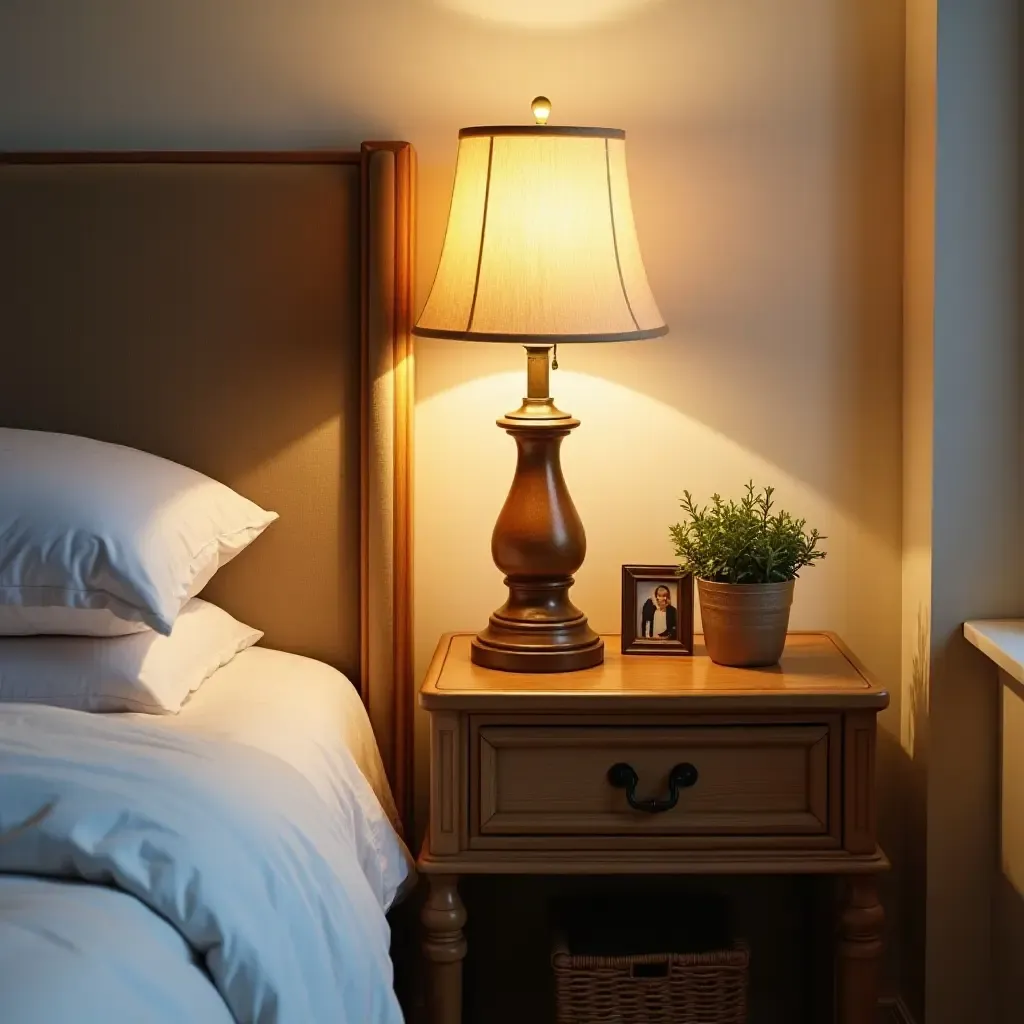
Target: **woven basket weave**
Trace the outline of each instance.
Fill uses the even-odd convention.
[[[556,1024],[746,1024],[749,950],[742,942],[727,950],[687,954],[647,954],[632,956],[575,955],[569,951],[563,936],[557,935],[552,958],[556,987]]]

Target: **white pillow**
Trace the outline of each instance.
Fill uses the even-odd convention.
[[[129,711],[156,714],[178,713],[185,699],[211,675],[261,638],[263,633],[241,623],[220,608],[200,599],[192,599],[180,613],[169,636],[162,636],[152,631],[114,638],[67,636],[30,636],[0,638],[0,702],[31,702],[95,712]]]
[[[117,636],[147,626],[166,636],[185,602],[200,592],[215,572],[256,539],[277,516],[199,472],[137,450],[70,435],[0,428],[0,635],[43,632]],[[69,611],[89,610],[80,620]]]
[[[0,604],[0,637],[43,634],[106,637],[116,637],[151,630],[144,622],[133,622],[119,618],[106,608],[84,608],[53,606],[49,607],[28,607]]]

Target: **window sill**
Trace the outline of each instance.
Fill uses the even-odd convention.
[[[1024,683],[1024,619],[1001,619],[999,620],[976,620],[965,622],[963,629],[964,635],[967,640],[1019,683]]]

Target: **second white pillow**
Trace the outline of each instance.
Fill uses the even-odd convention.
[[[215,605],[194,597],[181,610],[168,637],[151,630],[126,636],[106,638],[75,636],[32,636],[0,638],[0,701],[40,703],[93,712],[140,712],[156,714],[177,714],[186,698],[212,674],[262,637],[263,633],[239,622]]]

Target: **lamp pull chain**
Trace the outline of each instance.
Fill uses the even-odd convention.
[[[554,346],[552,365],[552,370],[558,370],[557,351],[557,342]]]

